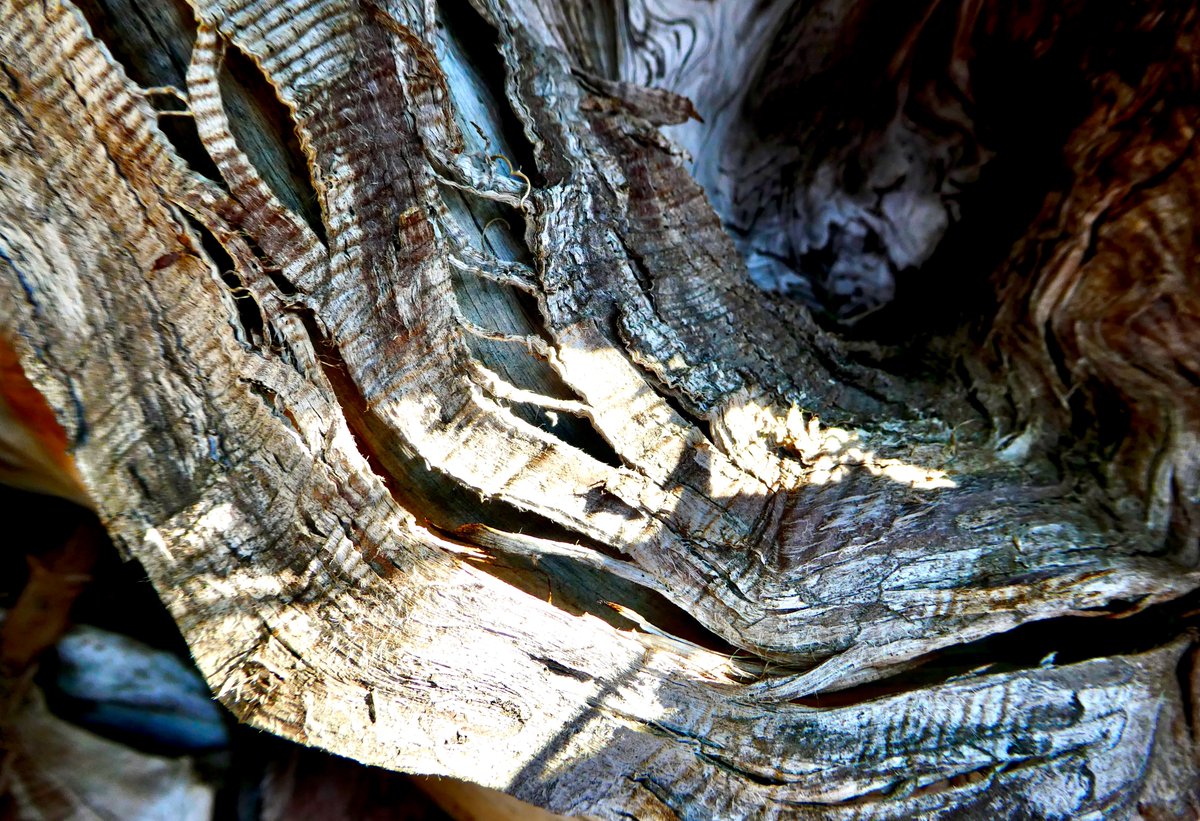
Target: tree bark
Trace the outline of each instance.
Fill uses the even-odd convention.
[[[0,331],[61,425],[82,484],[115,541],[144,566],[216,694],[242,721],[373,765],[475,781],[558,812],[601,817],[1185,817],[1199,810],[1190,596],[1200,584],[1200,295],[1196,272],[1197,7],[962,3],[633,1],[624,3],[190,0],[191,6],[104,0],[0,3]]]

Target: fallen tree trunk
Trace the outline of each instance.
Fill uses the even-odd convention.
[[[83,485],[117,544],[145,566],[217,696],[245,722],[370,764],[477,781],[558,812],[613,817],[907,817],[960,813],[1069,817],[1195,812],[1198,782],[1190,698],[1194,652],[1186,614],[1197,573],[1200,414],[1195,236],[1196,9],[1006,8],[973,0],[900,12],[881,2],[584,4],[497,0],[444,4],[195,0],[192,6],[6,3],[0,13],[0,295],[4,336],[63,427]],[[1070,105],[1002,85],[1048,71]],[[1047,117],[1045,126],[1018,119],[1022,99]],[[955,308],[921,307],[949,288]]]

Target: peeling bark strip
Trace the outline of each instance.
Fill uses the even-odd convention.
[[[577,3],[483,0],[451,17],[431,4],[195,0],[196,31],[182,63],[142,88],[71,4],[0,4],[0,330],[67,433],[84,485],[113,536],[146,567],[219,699],[252,724],[374,765],[478,781],[559,812],[608,817],[1115,816],[1196,811],[1196,750],[1178,674],[1195,654],[1183,623],[1102,656],[954,668],[950,649],[1059,616],[1128,616],[1196,590],[1197,395],[1195,281],[1185,281],[1193,226],[1190,109],[1173,110],[1167,139],[1088,145],[1106,117],[1133,117],[1143,109],[1123,96],[1071,139],[1073,185],[1051,197],[1035,225],[1068,240],[1019,246],[1003,283],[987,353],[959,353],[974,389],[884,372],[790,301],[760,292],[681,151],[654,126],[678,123],[697,156],[700,181],[715,160],[704,140],[743,139],[721,79],[705,94],[687,77],[753,61],[760,45],[815,41],[804,5],[641,1],[585,14]],[[289,124],[306,162],[323,224],[312,225],[230,111],[240,92],[225,76],[233,54],[244,55],[293,121]],[[1170,61],[1115,90],[1193,90],[1195,12],[1175,20]],[[1014,19],[967,1],[955,25],[951,64],[961,87],[974,37],[1026,37]],[[1098,440],[1070,432],[1111,390],[1142,429],[1104,429],[1119,458],[1096,469]],[[963,429],[1006,397],[1029,432],[1013,443]],[[1080,297],[1079,272],[1139,295],[1114,302]],[[171,145],[161,122],[191,117],[203,155]],[[495,37],[495,56],[457,34],[473,12]],[[818,4],[852,38],[866,21],[832,0]],[[900,55],[947,21],[933,14],[897,47]],[[1078,408],[1061,372],[1092,375]],[[1089,178],[1103,162],[1117,162],[1114,183],[1096,191]],[[186,99],[187,112],[155,111],[163,93]],[[998,379],[984,376],[992,352],[1014,366]],[[480,77],[470,59],[494,59],[504,76]],[[694,637],[732,656],[672,635],[687,614]],[[1165,285],[1140,269],[1174,259]],[[1150,219],[1145,248],[1129,235]],[[1057,392],[1064,411],[1038,400]]]

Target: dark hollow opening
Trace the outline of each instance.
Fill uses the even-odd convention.
[[[874,0],[841,17],[834,28],[813,4],[795,4],[766,45],[748,91],[719,145],[721,179],[701,178],[760,287],[805,302],[822,325],[848,338],[908,346],[988,318],[995,310],[997,277],[1032,273],[1003,270],[1015,245],[1023,239],[1048,196],[1069,184],[1062,148],[1093,107],[1091,79],[1107,70],[1137,75],[1170,47],[1133,28],[1138,13],[1092,3],[1057,11],[1033,5],[931,3],[902,7]]]

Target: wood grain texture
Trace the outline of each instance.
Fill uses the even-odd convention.
[[[1191,662],[1191,636],[1174,629],[1101,657],[956,670],[913,684],[894,678],[946,650],[1057,616],[1125,616],[1188,595],[1199,583],[1186,511],[1158,527],[1106,513],[1114,499],[1153,500],[1156,483],[1108,488],[1093,471],[1057,471],[959,431],[973,405],[857,361],[799,305],[760,292],[705,194],[701,140],[695,181],[683,152],[655,127],[703,128],[680,93],[739,29],[773,36],[798,8],[681,2],[582,13],[574,4],[481,0],[452,22],[433,4],[196,0],[185,65],[170,69],[202,147],[204,163],[167,139],[156,104],[73,5],[0,5],[0,330],[57,416],[85,487],[114,538],[145,566],[217,696],[247,722],[370,764],[481,783],[560,813],[604,817],[1102,817],[1195,810],[1196,757],[1178,671]],[[1168,509],[1188,511],[1197,403],[1187,398],[1170,422],[1166,452],[1180,494]],[[1128,361],[1188,362],[1187,327],[1160,316],[1120,350]],[[1129,220],[1156,213],[1166,238],[1191,187],[1137,199]],[[569,565],[605,582],[545,600],[533,582]],[[315,203],[276,165],[290,138],[301,150]],[[1125,389],[1154,413],[1179,369]],[[467,26],[494,34],[493,77],[474,65]],[[1093,198],[1083,186],[1066,194],[1053,213],[1076,220]],[[230,101],[287,117],[290,137],[261,119],[235,117]],[[1119,234],[1099,277],[1135,272]],[[222,80],[234,49],[262,79]],[[653,624],[690,618],[698,645]],[[1132,435],[1118,464],[1138,464],[1147,446]],[[1028,327],[1015,313],[996,333]],[[1081,331],[1080,352],[1101,344]]]

